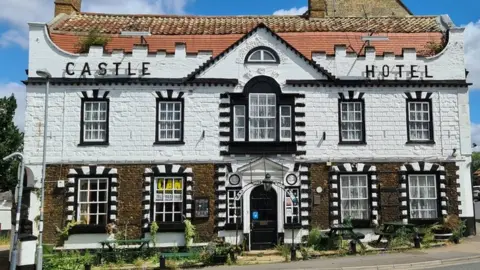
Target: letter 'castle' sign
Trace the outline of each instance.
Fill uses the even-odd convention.
[[[370,65],[366,65],[365,73],[365,77],[370,78],[375,78],[379,79],[382,78],[386,79],[411,78],[413,79],[418,78],[433,78],[429,72],[428,66],[420,67],[417,65],[411,65],[397,64],[395,65],[386,65],[380,66]]]
[[[72,76],[77,75],[84,76],[88,75],[97,74],[101,76],[109,75],[120,76],[120,70],[126,70],[126,75],[131,76],[139,75],[136,73],[139,72],[141,76],[145,76],[150,75],[149,68],[150,62],[142,62],[140,70],[135,70],[130,62],[126,63],[118,62],[113,62],[110,68],[106,62],[102,62],[92,68],[88,62],[84,63],[81,67],[81,71],[74,71],[75,63],[71,62],[67,62],[65,71],[67,75]]]

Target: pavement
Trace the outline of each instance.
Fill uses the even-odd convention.
[[[463,240],[461,244],[457,245],[451,244],[445,247],[415,250],[411,250],[401,253],[382,253],[360,256],[362,255],[331,258],[324,258],[305,261],[299,261],[287,263],[266,264],[258,265],[236,266],[227,266],[211,267],[215,270],[245,270],[249,269],[258,270],[280,270],[284,269],[293,270],[316,269],[343,270],[369,270],[406,269],[426,269],[449,270],[476,270],[480,269],[480,236],[474,236]],[[8,261],[8,247],[0,247],[0,270],[7,269]]]
[[[241,266],[225,266],[215,267],[215,270],[221,270],[225,269],[232,270],[240,269],[279,270],[285,269],[292,270],[315,269],[348,270],[363,270],[404,269],[451,269],[468,270],[471,268],[460,268],[463,267],[473,267],[474,270],[480,269],[480,236],[476,236],[465,239],[461,244],[457,245],[452,244],[445,247],[415,250],[411,250],[401,253],[383,253],[368,255],[349,256],[334,258],[326,258],[304,261],[300,261],[285,263]]]

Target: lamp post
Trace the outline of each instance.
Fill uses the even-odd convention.
[[[23,191],[24,169],[24,158],[22,154],[17,152],[11,154],[6,157],[3,158],[4,161],[8,160],[16,156],[21,158],[21,164],[18,184],[19,188],[18,189],[18,197],[16,214],[15,231],[13,240],[13,244],[11,254],[10,270],[14,270],[16,269],[18,249],[18,245],[17,244],[18,240],[19,228],[21,209]]]
[[[46,69],[36,70],[36,74],[46,80],[45,98],[44,117],[44,127],[43,149],[42,172],[41,186],[40,201],[40,218],[38,226],[39,233],[38,238],[36,256],[37,257],[36,262],[37,262],[36,267],[37,270],[42,270],[43,266],[43,231],[44,209],[44,196],[45,190],[46,168],[46,153],[47,147],[48,109],[49,88],[50,80],[52,76]]]

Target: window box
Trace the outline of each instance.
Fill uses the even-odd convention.
[[[297,146],[296,142],[229,142],[229,154],[295,154],[297,150]]]
[[[183,223],[157,223],[158,227],[158,231],[156,232],[184,232],[185,230],[185,224]]]
[[[106,225],[94,225],[84,224],[80,224],[71,228],[68,233],[70,234],[68,235],[79,234],[106,234]]]

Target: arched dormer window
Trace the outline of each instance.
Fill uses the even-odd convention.
[[[248,53],[245,59],[245,63],[280,63],[279,57],[277,53],[272,49],[268,47],[262,46],[253,49]]]

